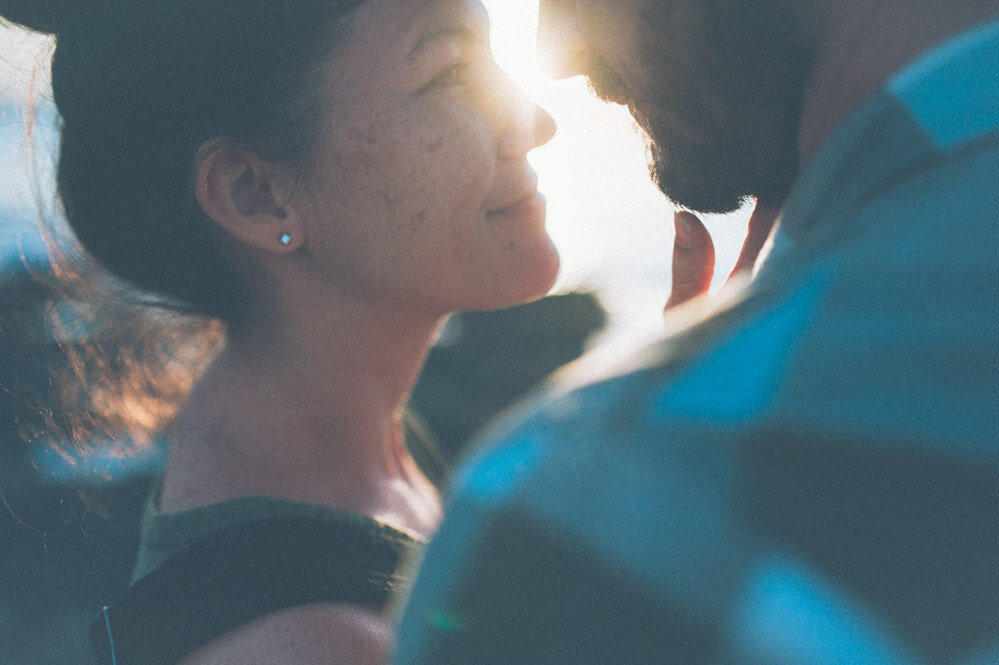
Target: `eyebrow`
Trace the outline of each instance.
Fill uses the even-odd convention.
[[[465,25],[453,25],[440,28],[426,34],[419,39],[410,52],[410,56],[414,55],[421,49],[429,43],[439,40],[449,38],[457,38],[463,41],[473,40],[481,35],[481,30]]]

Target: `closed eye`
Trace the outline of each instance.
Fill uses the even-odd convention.
[[[467,64],[459,62],[446,68],[439,73],[419,91],[426,92],[436,89],[463,85],[467,83]]]

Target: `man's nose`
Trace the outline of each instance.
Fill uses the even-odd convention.
[[[584,37],[580,28],[576,4],[576,0],[540,0],[537,42],[540,60],[549,75],[556,78],[564,78],[587,73],[590,57],[590,48]]]

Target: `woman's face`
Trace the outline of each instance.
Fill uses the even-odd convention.
[[[509,305],[547,292],[557,275],[558,256],[544,228],[544,199],[536,192],[536,176],[525,160],[529,150],[548,141],[555,131],[551,118],[534,104],[500,71],[491,56],[486,13],[479,0],[368,0],[358,9],[349,40],[330,65],[325,96],[327,105],[322,132],[294,203],[305,225],[305,250],[324,279],[357,297],[436,314]]]

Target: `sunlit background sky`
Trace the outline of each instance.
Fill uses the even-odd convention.
[[[555,117],[559,129],[553,141],[532,153],[531,160],[549,202],[549,228],[563,258],[563,268],[556,290],[595,289],[611,315],[611,325],[598,344],[625,347],[645,342],[657,335],[669,283],[669,258],[673,239],[672,208],[649,180],[645,145],[625,108],[595,100],[580,77],[558,82],[544,76],[534,56],[538,0],[484,0],[492,18],[494,50],[498,61],[524,89]],[[45,68],[50,41],[18,30],[4,29],[0,31],[0,154],[0,208],[0,240],[6,251],[25,233],[9,219],[32,222],[36,205],[28,192],[26,173],[29,163],[23,130],[24,102],[32,85],[44,92],[48,86]],[[738,254],[748,214],[744,211],[705,220],[716,242],[717,264],[715,287],[727,274]]]

